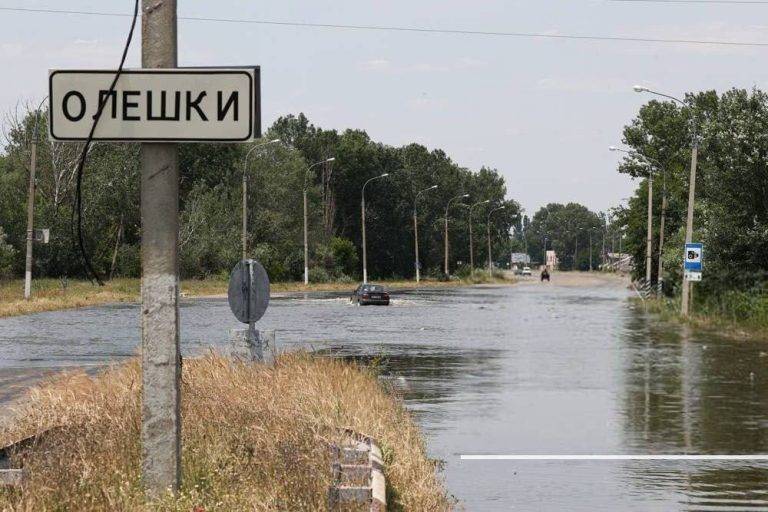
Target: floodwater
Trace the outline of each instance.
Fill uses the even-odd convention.
[[[425,432],[431,457],[442,460],[447,488],[469,511],[676,511],[768,511],[768,461],[561,461],[461,460],[461,454],[564,455],[768,454],[768,342],[735,340],[658,321],[628,300],[631,294],[620,282],[589,277],[579,286],[562,286],[556,274],[551,285],[530,282],[511,287],[491,287],[398,293],[391,308],[351,306],[343,296],[319,294],[274,298],[259,327],[277,330],[278,347],[289,349],[300,345],[338,357],[377,358],[387,380],[399,390]],[[16,396],[24,383],[51,367],[96,365],[134,355],[139,338],[137,306],[119,305],[0,319],[0,401]],[[188,355],[226,341],[228,329],[238,327],[224,300],[185,301],[182,311],[183,348]]]

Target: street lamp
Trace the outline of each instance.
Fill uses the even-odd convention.
[[[428,191],[437,189],[439,185],[434,185],[418,192],[415,197],[414,202],[413,220],[414,222],[414,235],[415,257],[416,281],[418,284],[420,281],[420,269],[418,237],[417,205],[419,197],[424,193]]]
[[[572,230],[568,230],[567,233],[574,235],[574,245],[573,266],[572,270],[579,271],[578,258],[578,236],[581,231],[583,231],[583,228],[575,228]]]
[[[271,144],[280,142],[280,139],[273,139],[253,146],[245,155],[242,177],[242,256],[243,260],[247,259],[247,181],[248,159],[251,154],[256,150]]]
[[[444,270],[446,277],[449,276],[449,242],[448,219],[449,210],[451,205],[453,201],[461,199],[468,198],[470,194],[464,194],[451,198],[448,202],[445,209],[444,226]]]
[[[305,170],[303,193],[303,228],[304,250],[304,283],[306,286],[309,282],[308,267],[308,201],[307,196],[308,184],[307,177],[312,168],[319,165],[335,161],[335,157],[332,157],[312,164]]]
[[[389,173],[385,173],[369,179],[363,184],[361,195],[361,214],[362,236],[363,262],[363,283],[367,284],[367,260],[366,241],[365,198],[365,188],[371,181],[389,176]]]
[[[689,191],[685,239],[686,244],[691,243],[692,239],[695,192],[696,174],[698,150],[697,126],[692,115],[691,163],[690,166]],[[681,309],[681,314],[686,318],[689,314],[690,283],[684,272],[683,279]],[[634,90],[639,93],[648,93],[669,99],[684,107],[688,105],[682,100],[673,96],[651,90],[643,86],[635,85]]]
[[[648,189],[647,212],[646,269],[646,281],[650,286],[652,278],[652,255],[653,205],[653,172],[651,171],[648,176]],[[620,148],[610,145],[609,150],[613,152],[621,152],[629,155],[633,157],[639,157],[658,166],[661,171],[662,165],[656,160],[636,152]],[[661,252],[659,256],[661,261]]]
[[[469,207],[469,225],[470,259],[470,270],[473,274],[474,270],[473,244],[472,216],[472,212],[474,208],[480,205],[490,203],[490,200],[484,200],[474,204]]]
[[[490,219],[492,214],[497,211],[503,210],[506,208],[506,204],[491,210],[488,215],[487,222],[486,227],[487,225],[487,232],[488,254],[488,264],[489,278],[492,274],[492,252],[490,230]]]

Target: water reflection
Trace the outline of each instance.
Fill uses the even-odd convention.
[[[485,399],[484,406],[494,408],[491,398],[500,384],[497,376],[501,368],[504,351],[497,349],[467,348],[463,349],[448,349],[424,345],[391,345],[375,347],[348,344],[328,347],[317,352],[330,357],[337,357],[374,367],[379,371],[380,378],[402,397],[409,408],[423,424],[429,425],[432,420],[443,416],[442,405],[462,400],[471,395]]]
[[[623,430],[628,452],[664,454],[768,454],[768,365],[764,356],[765,342],[735,341],[704,330],[697,331],[689,327],[660,323],[638,310],[627,320],[624,416]],[[745,510],[768,509],[768,462],[660,462],[651,465],[641,464],[626,472],[628,479],[645,493],[656,493],[665,488],[678,495],[678,503],[691,510]]]

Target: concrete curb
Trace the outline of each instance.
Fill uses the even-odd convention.
[[[329,510],[337,510],[342,506],[346,511],[350,505],[358,505],[361,510],[367,510],[371,512],[386,512],[386,482],[383,470],[384,464],[382,453],[378,444],[372,437],[359,433],[347,428],[344,432],[345,439],[338,445],[331,446],[332,458],[333,484],[329,490]]]

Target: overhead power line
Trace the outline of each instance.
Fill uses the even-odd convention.
[[[768,4],[768,0],[606,0],[612,2],[637,3],[655,3],[678,4],[703,4],[726,5],[763,5]]]
[[[187,16],[179,16],[178,20],[239,24],[249,24],[311,28],[412,33],[444,34],[450,35],[503,37],[539,39],[595,41],[610,42],[633,42],[671,44],[710,45],[748,47],[768,47],[768,42],[756,42],[712,40],[655,38],[645,37],[560,34],[527,32],[445,29],[421,27],[319,23],[227,18]],[[131,14],[112,12],[10,7],[0,7],[0,11],[26,13],[118,17],[127,17]]]

